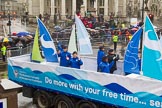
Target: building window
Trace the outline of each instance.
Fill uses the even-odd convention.
[[[99,10],[99,14],[105,15],[104,14],[104,8],[100,8]]]
[[[104,0],[99,0],[99,4],[100,6],[104,6]]]
[[[57,8],[55,8],[55,15],[57,12]]]
[[[50,4],[50,1],[47,1],[47,6],[50,6],[51,2]]]
[[[90,0],[90,7],[93,7],[94,5],[94,0]]]
[[[57,2],[58,1],[54,0],[54,4],[56,7]]]

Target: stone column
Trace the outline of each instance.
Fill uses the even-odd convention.
[[[0,5],[1,3],[0,7],[2,5],[2,0],[0,0]],[[0,9],[0,11],[2,11],[1,8]]]
[[[74,16],[76,13],[76,0],[72,0],[72,15]]]
[[[54,15],[55,13],[55,0],[51,0],[51,15]]]
[[[44,0],[40,0],[40,14],[42,14],[43,16],[44,12]]]
[[[55,12],[55,0],[51,0],[51,16],[53,19]]]
[[[61,19],[64,20],[66,19],[66,5],[65,4],[66,0],[62,0],[61,3]]]
[[[123,9],[122,13],[123,12],[122,14],[125,18],[126,16],[126,10],[127,12],[126,7],[127,5],[126,0],[123,0]]]
[[[141,9],[140,13],[140,17],[142,18],[142,14],[143,4],[143,0],[139,0],[140,4],[140,9]],[[143,19],[141,19],[141,20],[142,20]]]
[[[87,12],[87,0],[83,0],[83,4],[85,8],[85,12]]]
[[[162,11],[162,1],[160,1],[160,8],[159,6],[160,10],[161,11]],[[161,12],[159,17],[161,17],[162,15],[162,14]]]
[[[117,16],[118,12],[118,0],[114,0],[114,3],[115,7],[114,5],[115,11],[115,16]]]
[[[98,0],[95,0],[94,3],[94,7],[96,11],[96,17],[98,14]]]
[[[29,8],[29,15],[33,15],[33,12],[32,14],[33,10],[32,6],[33,8],[32,4],[32,0],[28,0]]]
[[[108,20],[108,0],[104,0],[104,20]]]

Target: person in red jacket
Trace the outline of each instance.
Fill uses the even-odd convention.
[[[91,21],[90,23],[89,21],[88,26],[88,27],[92,29],[93,26]]]

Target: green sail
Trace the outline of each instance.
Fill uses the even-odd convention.
[[[38,28],[37,27],[34,39],[34,41],[32,53],[32,61],[37,62],[42,62],[43,60],[41,55],[40,52],[38,40],[39,36],[38,32]]]

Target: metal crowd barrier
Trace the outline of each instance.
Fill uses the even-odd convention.
[[[30,54],[32,51],[32,46],[27,46],[29,47],[21,48],[23,47],[18,47],[14,49],[8,49],[7,52],[7,57],[11,57],[18,56],[26,54]]]
[[[14,47],[8,48],[6,53],[6,57],[11,57],[18,56],[26,54],[30,54],[32,51],[33,44],[31,43],[32,44],[28,44],[27,47],[22,48],[24,47]],[[2,59],[2,53],[0,50],[0,59]]]
[[[112,44],[113,42],[112,35],[104,35],[99,38],[94,38],[92,39],[94,43],[92,44],[95,44],[95,42],[101,42],[105,44],[108,43],[108,44]],[[128,44],[127,43],[125,35],[121,35],[119,36],[118,37],[118,43],[126,45],[124,44]]]

